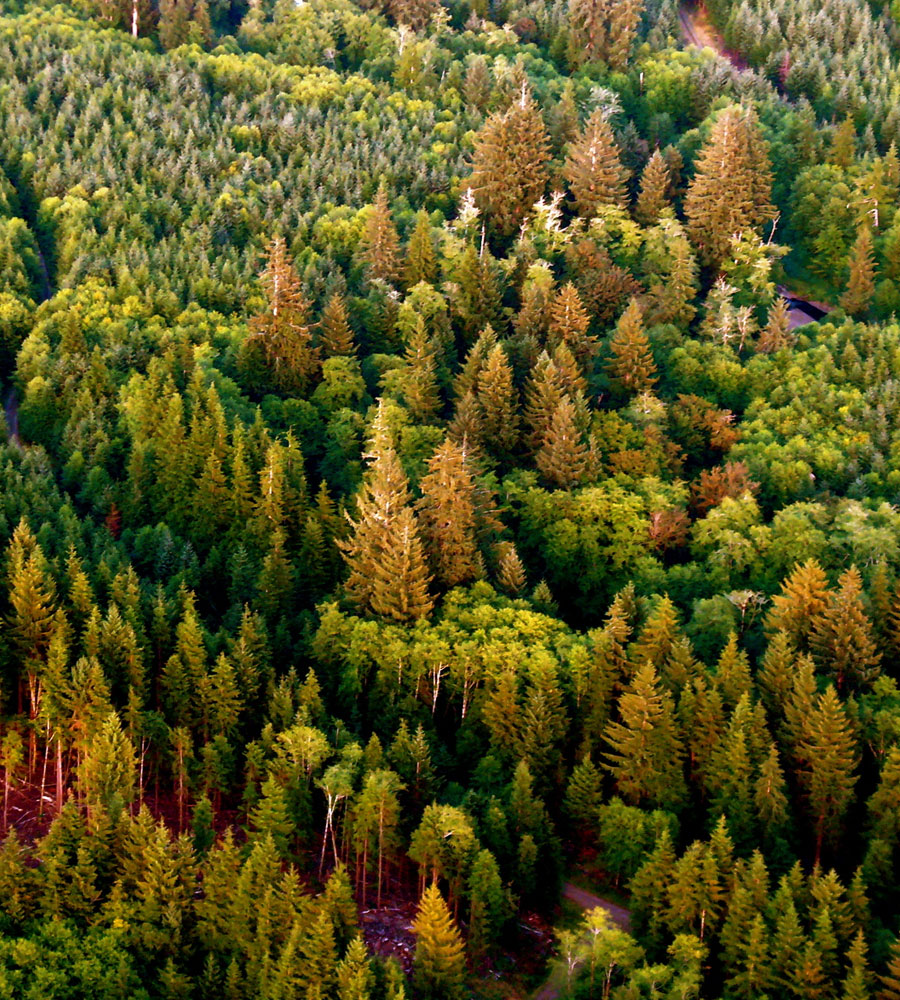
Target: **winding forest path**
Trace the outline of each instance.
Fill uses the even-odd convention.
[[[627,909],[593,893],[575,886],[567,882],[563,887],[563,897],[572,901],[585,910],[600,908],[607,912],[612,922],[625,931],[630,930],[630,915]],[[565,990],[567,979],[566,963],[558,958],[553,961],[547,980],[533,995],[532,1000],[557,1000]]]

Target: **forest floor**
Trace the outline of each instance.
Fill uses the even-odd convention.
[[[600,907],[607,912],[612,922],[622,929],[628,931],[630,927],[630,914],[626,908],[612,901],[571,883],[566,883],[563,887],[563,898],[573,903],[583,911]],[[568,977],[565,959],[558,957],[553,959],[547,979],[532,995],[532,1000],[557,1000],[565,991]]]

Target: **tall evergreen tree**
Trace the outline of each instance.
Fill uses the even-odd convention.
[[[383,181],[379,186],[371,212],[367,219],[360,247],[360,256],[367,269],[367,275],[370,279],[383,281],[391,285],[396,283],[400,275],[400,248],[399,237],[393,222],[386,186]]]
[[[860,227],[849,258],[849,276],[847,286],[840,300],[841,307],[851,316],[858,316],[864,314],[870,306],[875,290],[875,261],[871,231],[868,223],[863,223]]]
[[[645,225],[652,225],[656,223],[663,208],[670,204],[669,190],[671,179],[668,163],[657,148],[648,161],[641,176],[641,185],[635,208],[636,219]]]
[[[412,929],[416,935],[416,948],[413,969],[413,980],[419,995],[427,1000],[456,1000],[463,995],[465,976],[465,959],[463,941],[436,884],[432,882],[422,895]]]
[[[629,394],[636,394],[652,389],[657,380],[655,362],[647,339],[644,332],[642,312],[637,300],[633,299],[620,318],[610,344],[611,357],[606,366],[613,382],[620,391]]]
[[[685,198],[685,213],[688,219],[688,232],[704,264],[712,266],[720,264],[730,252],[732,235],[755,230],[774,217],[775,210],[771,204],[772,178],[767,149],[754,113],[737,105],[730,105],[718,114],[708,138],[698,156],[694,175]]]
[[[469,182],[477,203],[501,234],[509,235],[518,229],[543,194],[548,180],[549,138],[539,109],[534,102],[527,86],[523,83],[520,94],[506,111],[492,113],[476,136],[471,176]]]
[[[581,135],[570,147],[563,171],[563,175],[567,181],[579,215],[588,219],[593,218],[601,205],[612,205],[625,206],[627,174],[621,162],[620,153],[608,121],[602,109],[597,109],[589,118]]]

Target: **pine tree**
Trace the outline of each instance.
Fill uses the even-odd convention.
[[[618,710],[621,721],[609,723],[604,737],[612,750],[605,754],[608,762],[605,766],[612,773],[618,790],[625,799],[633,804],[647,803],[662,808],[677,806],[683,800],[685,789],[681,764],[683,751],[669,694],[660,693],[657,674],[652,665],[647,663],[638,668],[632,680],[619,699]]]
[[[392,219],[386,186],[383,181],[378,189],[372,210],[367,219],[360,247],[360,258],[367,268],[368,279],[383,281],[391,285],[396,283],[400,274],[400,249],[399,238]]]
[[[506,111],[492,114],[476,135],[470,186],[478,205],[501,234],[509,235],[516,231],[531,212],[534,205],[543,195],[548,179],[549,139],[540,111],[534,102],[527,86],[523,83],[520,95]]]
[[[597,823],[597,814],[602,801],[602,776],[587,754],[574,768],[567,787],[564,803],[564,810],[572,822],[585,834],[593,833]]]
[[[859,930],[855,936],[847,952],[846,959],[847,971],[843,982],[840,1000],[867,1000],[871,997],[872,977],[867,961],[867,946],[863,931]]]
[[[414,513],[409,505],[411,500],[407,479],[393,446],[382,401],[376,418],[372,443],[369,450],[370,470],[357,499],[357,520],[348,517],[352,530],[351,538],[337,541],[350,570],[345,588],[359,608],[405,622],[427,616],[433,607],[428,592],[428,577]]]
[[[592,478],[596,469],[595,457],[583,440],[577,423],[575,406],[568,395],[564,395],[557,406],[536,457],[536,464],[543,477],[552,487],[566,489],[584,484]]]
[[[786,300],[780,294],[775,299],[769,310],[766,324],[762,330],[756,345],[756,350],[760,353],[774,353],[788,346],[793,342],[790,332],[790,321],[789,308]]]
[[[260,349],[274,385],[281,391],[303,393],[318,369],[317,353],[313,346],[308,318],[309,308],[283,237],[276,236],[266,249],[266,265],[260,279],[266,299],[266,310],[250,319],[251,346]]]
[[[615,141],[612,130],[601,109],[597,109],[590,116],[581,135],[570,147],[562,174],[568,182],[578,215],[591,220],[597,213],[598,208],[604,205],[615,205],[625,207],[627,174],[621,162],[620,153]]]
[[[641,185],[635,208],[635,216],[643,225],[648,226],[656,223],[663,208],[671,203],[669,193],[671,178],[668,163],[657,148],[648,161],[641,176]]]
[[[857,569],[852,566],[838,580],[837,590],[829,595],[827,607],[813,619],[809,642],[814,658],[822,671],[832,676],[840,693],[848,683],[855,687],[869,684],[879,673],[881,659],[870,622],[863,606],[862,580]]]
[[[417,939],[413,970],[413,980],[419,995],[427,1000],[453,1000],[462,996],[465,978],[465,960],[463,943],[455,924],[436,884],[432,882],[422,895],[413,927]]]
[[[863,223],[860,227],[849,258],[849,275],[847,287],[840,300],[841,307],[851,316],[860,316],[868,311],[875,289],[875,262],[871,231],[868,223]]]
[[[341,293],[335,292],[328,299],[322,313],[319,328],[319,343],[325,357],[346,356],[353,357],[356,353],[356,347],[353,333],[349,325],[345,303]]]
[[[620,318],[610,344],[611,357],[606,366],[614,385],[622,392],[628,394],[636,394],[651,390],[657,381],[656,366],[648,341],[644,332],[641,308],[634,298]]]
[[[362,938],[356,937],[351,942],[343,958],[337,967],[338,1000],[370,1000],[374,979],[370,961]]]
[[[407,248],[403,272],[404,284],[408,290],[420,282],[434,284],[438,272],[428,213],[422,209],[416,216],[416,224]]]
[[[730,252],[732,234],[756,230],[775,215],[771,200],[772,177],[767,150],[754,113],[737,105],[730,105],[721,112],[714,122],[709,138],[698,155],[694,176],[685,198],[685,213],[688,219],[688,232],[704,264],[712,266],[720,264]]]
[[[564,395],[561,378],[557,369],[547,352],[543,352],[537,360],[525,389],[524,421],[529,431],[526,438],[529,449],[533,452],[540,447],[549,428],[556,410]]]

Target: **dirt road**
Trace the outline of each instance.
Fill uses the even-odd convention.
[[[563,887],[563,896],[586,910],[601,908],[608,913],[613,923],[623,930],[628,931],[630,927],[630,915],[628,910],[591,892],[575,886],[567,882]],[[565,964],[561,959],[555,959],[547,979],[544,983],[534,994],[532,1000],[557,1000],[565,990],[567,978]]]

